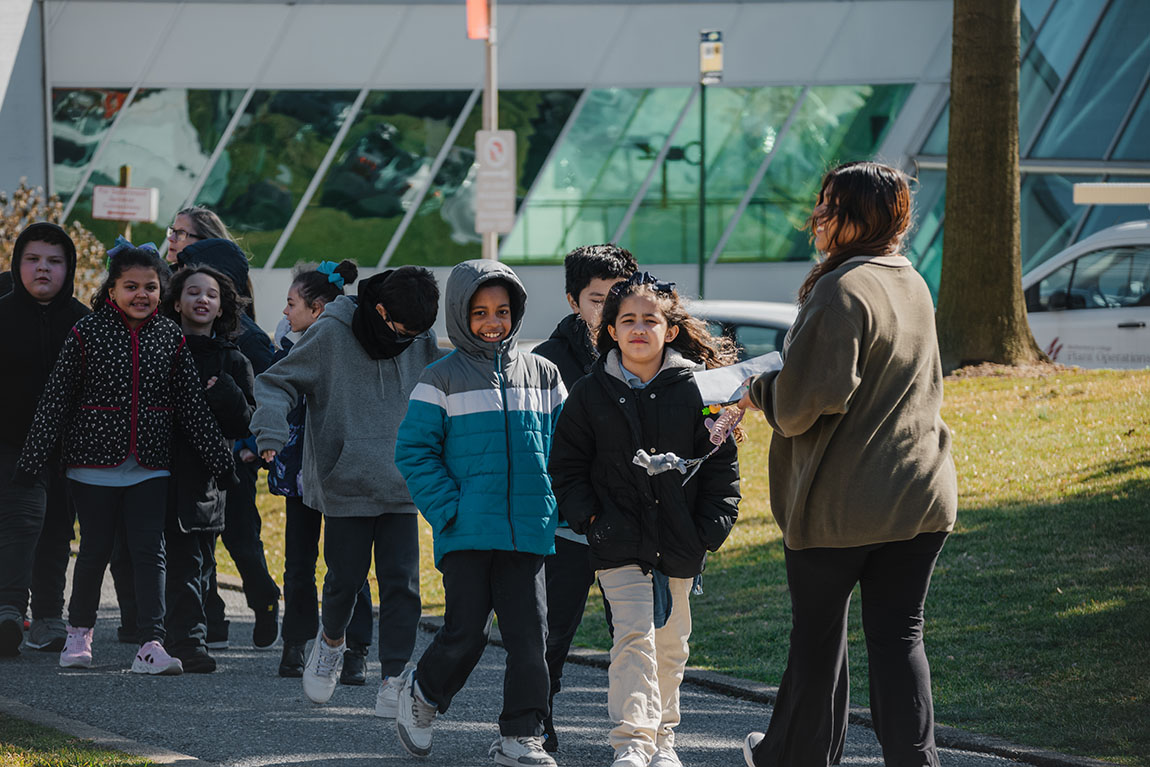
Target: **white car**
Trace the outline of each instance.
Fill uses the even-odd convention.
[[[786,334],[797,315],[797,307],[792,304],[773,302],[724,300],[695,300],[688,303],[687,308],[691,315],[707,321],[715,335],[722,334],[732,339],[739,348],[739,359],[743,360],[776,351],[781,351]]]
[[[1100,231],[1066,249],[1028,272],[1022,279],[1030,326],[1037,343],[1053,361],[1088,368],[1144,368],[1150,365],[1150,219],[1117,225]]]

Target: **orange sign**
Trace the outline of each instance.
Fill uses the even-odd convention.
[[[467,16],[467,34],[469,39],[489,39],[489,15],[488,0],[466,0]]]

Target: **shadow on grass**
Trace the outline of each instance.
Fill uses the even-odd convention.
[[[938,722],[1031,745],[1137,765],[1150,765],[1150,666],[1145,656],[1150,627],[1150,482],[1146,461],[1134,460],[1087,467],[1088,475],[1107,478],[1105,491],[1071,496],[1056,502],[1026,503],[959,509],[959,523],[941,555],[927,603],[927,652],[931,661]],[[691,664],[772,684],[779,683],[787,661],[790,615],[782,542],[777,540],[763,545],[735,547],[713,556],[703,577],[704,595],[692,599]],[[866,658],[857,594],[852,601],[849,632],[853,703],[868,705]],[[588,646],[610,647],[596,594],[577,640]]]

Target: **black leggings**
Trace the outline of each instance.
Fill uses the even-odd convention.
[[[787,576],[792,605],[792,628],[788,661],[765,738],[753,752],[756,767],[823,767],[840,762],[846,733],[849,698],[847,651],[847,611],[854,584],[861,585],[862,617],[868,655],[871,714],[887,767],[938,767],[939,759],[935,744],[930,672],[923,644],[924,605],[933,569],[948,533],[924,533],[910,540],[850,548],[785,549]]]
[[[166,511],[168,478],[155,478],[128,487],[101,487],[71,480],[70,487],[80,525],[81,539],[75,566],[72,591],[69,607],[69,622],[73,627],[90,628],[95,626],[104,572],[111,558],[118,525],[122,524],[127,548],[133,568],[137,607],[137,641],[141,644],[151,640],[163,641],[165,634],[164,624],[165,554],[164,526]]]

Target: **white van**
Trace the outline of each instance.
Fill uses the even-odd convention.
[[[1030,326],[1037,343],[1053,361],[1088,368],[1144,368],[1150,366],[1150,219],[1117,225],[1103,230],[1071,246],[1028,272],[1022,279]]]

